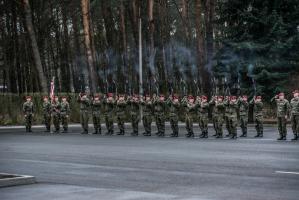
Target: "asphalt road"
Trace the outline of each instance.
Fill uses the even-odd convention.
[[[70,132],[66,134],[47,134],[42,132],[43,128],[34,128],[34,133],[25,133],[19,128],[0,128],[0,172],[32,175],[37,178],[37,184],[23,186],[0,188],[0,199],[32,200],[37,199],[49,200],[58,199],[93,199],[110,199],[123,200],[132,199],[137,200],[146,199],[161,200],[159,199],[210,200],[298,200],[299,194],[299,142],[291,142],[292,133],[288,135],[289,141],[276,141],[277,133],[275,126],[265,126],[265,137],[261,139],[253,139],[255,133],[253,127],[249,127],[249,138],[233,140],[225,139],[201,139],[197,138],[189,139],[183,137],[185,130],[182,126],[180,138],[173,138],[117,136],[81,135],[78,126],[70,127]],[[170,134],[169,125],[166,133]],[[198,130],[196,126],[195,131],[198,136]],[[210,135],[214,134],[211,130]]]

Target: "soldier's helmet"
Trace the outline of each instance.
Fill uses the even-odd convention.
[[[203,95],[201,97],[202,100],[207,100],[208,99],[207,96]]]
[[[26,96],[26,100],[30,99],[31,101],[32,97],[30,96]]]
[[[95,98],[99,98],[101,96],[99,94],[95,94],[94,97]]]
[[[260,96],[256,96],[255,100],[256,99],[257,101],[257,99],[261,100],[263,98]]]
[[[244,99],[248,99],[247,95],[243,95],[242,98]]]
[[[223,96],[217,96],[218,101],[219,100],[223,100]]]
[[[66,96],[62,96],[61,99],[67,99],[67,97]]]
[[[108,93],[107,96],[109,97],[113,97],[113,93]]]
[[[49,97],[47,96],[43,96],[43,99],[49,99]]]

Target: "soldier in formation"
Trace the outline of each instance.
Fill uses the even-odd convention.
[[[27,95],[26,100],[23,104],[23,111],[25,120],[26,132],[32,132],[32,124],[34,113],[34,105],[32,101],[32,97]]]
[[[51,104],[49,100],[48,96],[44,96],[43,99],[43,106],[42,104],[43,112],[43,121],[44,123],[46,128],[45,132],[50,132],[51,122]]]
[[[154,115],[158,131],[156,135],[160,137],[165,136],[165,126],[166,114],[168,114],[172,130],[171,137],[178,137],[179,133],[178,123],[180,114],[184,111],[185,120],[187,133],[185,137],[194,137],[193,123],[196,118],[199,122],[199,126],[201,130],[200,138],[208,138],[208,131],[209,111],[213,106],[213,126],[215,130],[215,138],[223,138],[223,124],[225,123],[228,131],[228,135],[232,140],[237,138],[238,115],[242,133],[239,137],[247,137],[247,130],[249,105],[253,105],[255,127],[257,133],[255,137],[263,137],[263,104],[261,96],[255,96],[249,103],[247,96],[242,96],[238,97],[234,96],[213,96],[209,102],[207,96],[197,96],[196,98],[191,95],[183,97],[181,102],[177,94],[172,95],[166,100],[163,94],[151,97],[150,95],[141,96],[137,95],[130,96],[126,99],[125,95],[121,94],[115,99],[113,93],[108,93],[106,98],[105,96],[102,101],[97,93],[92,100],[85,94],[80,94],[78,98],[80,105],[80,119],[83,131],[82,134],[88,134],[88,125],[89,115],[91,114],[94,126],[94,134],[101,134],[101,117],[104,116],[107,129],[107,135],[113,135],[114,131],[113,125],[115,114],[118,123],[119,131],[118,135],[125,135],[125,130],[124,123],[127,118],[132,124],[132,136],[138,136],[139,133],[138,126],[140,119],[140,106],[142,107],[143,115],[142,119],[145,132],[142,134],[145,136],[151,136],[151,130],[152,118]],[[277,123],[279,135],[278,140],[286,140],[287,132],[286,124],[289,117],[290,119],[294,136],[293,140],[298,140],[299,128],[299,90],[293,91],[293,97],[289,102],[285,97],[285,93],[280,93],[270,100],[276,103],[277,111]],[[42,105],[44,121],[46,132],[50,132],[51,118],[53,119],[54,129],[56,133],[60,133],[60,123],[62,124],[63,132],[68,132],[68,123],[70,112],[70,106],[65,96],[61,97],[61,103],[56,95],[50,102],[48,97],[44,96]],[[31,128],[34,112],[34,107],[31,96],[27,96],[23,106],[26,128],[26,132],[32,132]]]

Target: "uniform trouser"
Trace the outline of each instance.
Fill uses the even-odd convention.
[[[101,118],[100,114],[96,113],[93,113],[92,116],[94,128],[97,133],[97,131],[101,132]]]
[[[217,115],[213,114],[212,119],[213,127],[216,132],[217,135],[217,130],[216,126],[217,120]]]
[[[230,129],[229,122],[229,118],[230,117],[226,116],[224,118],[226,128],[229,134],[231,134]]]
[[[169,118],[170,120],[171,128],[173,132],[173,133],[177,134],[178,132],[178,119],[179,121],[178,116],[177,114],[171,114]]]
[[[206,116],[201,116],[199,124],[200,124],[200,126],[202,133],[207,133],[208,131],[208,115],[204,115]]]
[[[135,133],[139,132],[138,131],[138,126],[140,119],[140,115],[138,114],[131,114],[131,121],[134,134]]]
[[[143,119],[143,125],[146,133],[151,133],[151,127],[152,119],[151,115],[148,114],[144,114],[143,117],[142,121]]]
[[[299,133],[299,115],[293,115],[291,116],[291,120],[292,130],[294,135],[298,135]]]
[[[80,120],[82,128],[85,132],[88,132],[88,126],[89,116],[89,112],[84,110],[81,110],[80,115]]]
[[[216,134],[220,136],[224,135],[223,134],[223,125],[224,119],[223,115],[219,115],[218,117],[217,115],[216,122]]]
[[[193,119],[191,115],[187,114],[185,118],[186,128],[186,129],[188,133],[193,133]]]
[[[257,132],[257,134],[261,135],[259,134],[263,134],[263,116],[259,115],[257,116],[255,116],[255,125],[256,123],[255,127]]]
[[[117,119],[118,127],[120,131],[120,132],[124,132],[125,130],[124,126],[125,118],[125,114],[121,113],[122,114],[117,114]]]
[[[248,116],[244,115],[241,115],[240,118],[240,126],[242,130],[243,135],[244,134],[247,134],[247,128],[248,120]]]
[[[159,133],[164,133],[165,131],[165,118],[164,114],[156,114],[155,119],[156,117],[156,122],[157,128]]]
[[[287,125],[287,120],[284,116],[282,117],[277,117],[277,123],[278,127],[279,135],[285,137],[287,134],[286,123]]]
[[[68,130],[68,118],[66,114],[61,114],[61,121],[63,128],[65,131]]]
[[[44,114],[43,118],[44,116],[44,122],[45,126],[48,131],[50,130],[51,122],[51,115],[49,114]]]
[[[53,123],[56,131],[60,130],[60,114],[58,113],[54,113],[53,116]]]
[[[236,136],[237,132],[237,125],[238,121],[237,120],[237,116],[230,116],[229,118],[228,116],[229,126],[229,132],[234,136]]]
[[[32,123],[32,118],[33,118],[32,114],[26,114],[26,116],[24,118],[26,129],[31,129]]]
[[[106,127],[108,131],[109,132],[113,132],[113,127],[114,129],[113,122],[113,116],[111,115],[106,115],[105,118]]]

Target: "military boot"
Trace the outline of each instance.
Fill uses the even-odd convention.
[[[247,132],[244,131],[242,134],[242,135],[239,136],[241,137],[247,137]]]
[[[143,136],[151,136],[151,133],[149,132],[145,132],[144,131]]]
[[[178,137],[178,133],[177,132],[173,132],[170,136],[171,137]]]
[[[231,139],[237,139],[237,134],[233,133],[230,138]]]
[[[98,134],[98,130],[96,128],[95,131],[91,134]]]
[[[131,134],[131,136],[138,136],[138,131],[133,131]]]
[[[283,138],[284,138],[282,134],[281,133],[279,138],[276,139],[279,140],[283,140]]]
[[[67,133],[68,131],[68,129],[66,128],[61,132],[63,133]]]
[[[294,134],[294,137],[290,140],[294,141],[298,140],[298,135],[296,134]]]

